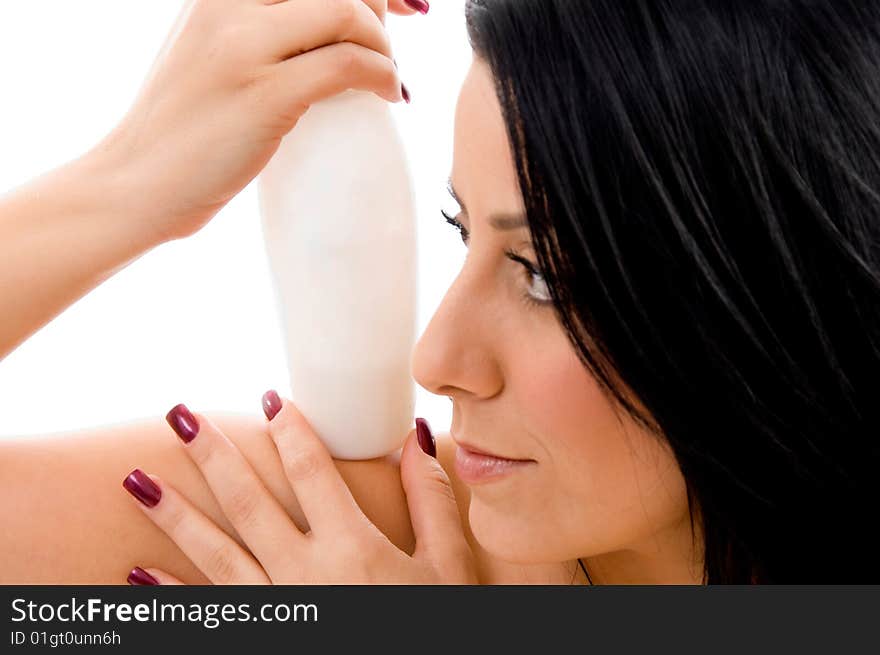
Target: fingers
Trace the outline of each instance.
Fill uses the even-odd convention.
[[[255,559],[225,532],[167,483],[154,475],[149,476],[135,468],[122,484],[139,502],[138,506],[159,528],[169,536],[192,562],[215,584],[269,584],[269,578]]]
[[[397,68],[391,59],[371,49],[347,42],[343,42],[322,47],[277,64],[263,81],[270,86],[263,90],[263,96],[273,110],[280,115],[295,113],[301,115],[312,104],[350,89],[369,91],[390,102],[400,102],[403,98],[401,83]],[[300,108],[300,112],[293,112],[293,108]]]
[[[456,500],[447,474],[434,455],[436,448],[427,421],[417,418],[417,429],[411,432],[405,443],[401,457],[401,479],[406,495],[416,542],[414,557],[427,559],[436,565],[443,564],[456,565],[470,558],[470,549],[463,532]],[[426,453],[420,445],[419,430],[422,442],[431,454]]]
[[[281,60],[290,58],[318,48],[340,42],[349,42],[373,50],[390,58],[392,54],[390,41],[381,19],[377,14],[378,8],[372,8],[363,0],[297,0],[277,3],[266,9],[266,32],[272,44],[274,54]]]
[[[275,115],[286,117],[293,123],[314,103],[350,89],[369,91],[390,102],[399,102],[405,99],[400,78],[392,57],[390,41],[380,18],[384,2],[373,0],[368,4],[362,0],[297,0],[276,3],[266,9],[269,14],[267,31],[272,35],[274,53],[279,61],[268,69],[255,83],[261,99]]]
[[[233,443],[206,417],[192,414],[184,405],[178,405],[168,413],[167,420],[180,438],[185,450],[198,467],[224,513],[242,539],[270,576],[276,571],[286,570],[291,558],[305,543],[305,538],[280,503],[266,488],[247,460]]]
[[[158,569],[154,568],[143,569],[140,567],[134,567],[126,579],[130,585],[137,586],[152,586],[161,585],[165,586],[172,585],[184,585],[184,583],[177,578]]]
[[[269,424],[269,430],[278,451],[284,470],[312,532],[323,534],[344,531],[365,521],[365,516],[358,506],[345,482],[339,473],[328,451],[305,418],[290,400],[282,400],[275,391],[269,391],[264,395],[263,405]]]

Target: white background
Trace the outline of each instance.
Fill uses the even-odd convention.
[[[262,239],[256,189],[253,183],[224,208],[203,231],[191,238],[167,244],[147,254],[68,309],[0,363],[0,436],[36,435],[162,415],[179,401],[200,412],[260,413],[260,397],[268,387],[290,394],[280,328]],[[87,151],[115,125],[129,107],[183,4],[179,1],[136,2],[131,0],[41,0],[40,2],[0,2],[0,194]],[[418,199],[419,269],[419,335],[423,330],[464,260],[464,245],[438,212],[449,205],[444,186],[451,169],[454,109],[459,88],[472,57],[464,28],[463,0],[435,0],[427,16],[388,17],[387,25],[400,71],[414,102],[392,106],[408,151]],[[449,429],[451,404],[417,386],[416,416],[427,417],[436,431]]]

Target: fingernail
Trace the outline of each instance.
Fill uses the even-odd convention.
[[[140,567],[135,567],[129,574],[127,578],[128,583],[132,585],[151,586],[160,585],[158,580]]]
[[[406,4],[423,14],[427,14],[430,8],[429,3],[424,0],[405,0]]]
[[[401,83],[401,91],[403,98],[406,102],[408,105],[411,101],[411,100],[409,92],[405,84]]]
[[[268,420],[271,421],[278,413],[282,407],[282,402],[276,391],[270,390],[263,395],[262,404],[264,412]]]
[[[135,469],[123,480],[123,487],[128,491],[143,504],[148,507],[153,507],[158,503],[162,495],[161,489],[140,469]]]
[[[170,410],[166,416],[166,420],[175,432],[184,443],[189,443],[197,436],[200,427],[197,420],[184,404],[178,404]]]
[[[416,421],[417,436],[419,445],[424,452],[429,455],[436,458],[436,447],[435,440],[432,434],[431,429],[427,421],[423,418],[417,418]]]

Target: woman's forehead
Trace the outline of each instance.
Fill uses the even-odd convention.
[[[475,58],[463,82],[458,99],[455,118],[455,136],[452,177],[456,190],[465,197],[473,195],[479,189],[479,195],[498,200],[517,194],[518,188],[515,169],[501,108],[495,92],[495,83],[489,67],[483,60]]]

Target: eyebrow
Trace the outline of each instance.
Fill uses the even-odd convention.
[[[490,225],[494,228],[501,231],[507,231],[527,227],[528,225],[525,215],[520,213],[511,214],[507,213],[498,213],[490,215],[489,220]],[[464,213],[468,213],[465,205],[455,190],[451,178],[447,181],[447,190],[456,202],[461,206]]]

